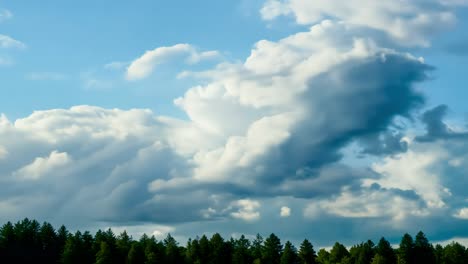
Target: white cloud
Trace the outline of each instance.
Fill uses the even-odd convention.
[[[384,176],[380,179],[367,181],[365,185],[369,186],[373,183],[377,183],[383,187],[388,188],[397,188],[403,190],[415,190],[417,194],[424,198],[428,206],[438,208],[445,206],[443,199],[448,194],[444,187],[440,183],[440,179],[442,175],[437,175],[431,166],[447,158],[447,154],[443,149],[433,148],[429,149],[425,145],[426,151],[416,151],[412,149],[407,152],[394,157],[387,157],[380,163],[373,164],[373,169]]]
[[[277,206],[267,209],[269,197],[290,197],[303,199],[301,205],[308,204],[304,215],[319,221],[321,214],[333,218],[360,219],[389,218],[383,225],[389,225],[413,218],[429,216],[449,203],[439,171],[431,171],[432,165],[443,158],[444,150],[426,157],[426,152],[414,148],[397,158],[387,158],[375,163],[373,171],[341,165],[341,149],[354,140],[385,131],[395,117],[408,115],[422,103],[424,97],[413,86],[424,79],[429,68],[422,59],[384,47],[384,42],[375,39],[360,27],[343,22],[325,20],[307,30],[276,41],[258,41],[245,62],[223,63],[210,70],[190,74],[199,78],[201,85],[191,88],[174,102],[187,114],[187,120],[158,116],[145,109],[124,110],[85,106],[35,112],[27,117],[10,122],[3,115],[0,119],[0,143],[10,154],[0,160],[0,175],[33,175],[34,181],[17,181],[13,178],[3,183],[0,198],[11,198],[0,215],[19,216],[27,212],[32,218],[54,214],[62,221],[78,221],[111,220],[117,222],[152,222],[163,223],[207,221],[228,223],[234,218],[238,224],[268,225],[267,213],[279,221]],[[129,65],[126,73],[129,80],[145,78],[160,64],[179,56],[188,64],[217,56],[217,52],[200,52],[187,43],[148,51]],[[283,207],[279,215],[297,221],[298,214],[291,215],[289,207]],[[423,176],[400,175],[400,166],[408,166],[411,171]],[[165,233],[168,229],[158,227],[149,232]],[[39,199],[44,206],[36,208]],[[425,183],[427,177],[435,183]],[[48,188],[52,183],[60,188]],[[420,167],[412,164],[421,160]],[[421,202],[421,196],[430,206]]]
[[[304,211],[304,215],[309,218],[319,218],[325,215],[333,215],[346,218],[374,218],[389,217],[391,224],[396,224],[412,216],[427,216],[430,212],[426,209],[421,207],[417,201],[411,200],[388,191],[384,190],[368,190],[364,189],[357,193],[353,193],[349,188],[344,188],[342,193],[338,197],[330,199],[323,199],[314,201],[309,204]]]
[[[291,214],[291,209],[289,207],[285,206],[284,206],[282,207],[281,207],[280,211],[280,215],[281,217],[286,218],[290,216]]]
[[[39,157],[35,159],[32,163],[25,166],[21,168],[17,171],[13,172],[13,176],[21,179],[34,180],[38,180],[42,177],[47,176],[47,174],[52,172],[55,170],[65,166],[69,164],[71,160],[67,153],[61,153],[54,151],[47,157]]]
[[[243,200],[239,200],[232,203],[231,206],[237,210],[237,211],[232,212],[231,215],[233,218],[240,219],[246,221],[255,221],[260,219],[260,212],[258,212],[258,210],[261,206],[259,202],[254,200],[246,199],[241,199]]]
[[[4,147],[0,145],[0,160],[5,158],[8,154],[8,150]]]
[[[0,9],[0,23],[10,19],[13,18],[13,13],[10,11],[6,9]]]
[[[186,60],[187,63],[194,64],[199,62],[203,60],[211,59],[219,57],[219,53],[216,51],[211,51],[199,52],[196,48],[191,45],[187,44],[175,44],[177,45],[166,47],[160,47],[153,50],[148,51],[140,57],[135,60],[128,66],[126,74],[126,78],[129,80],[136,80],[145,78],[149,76],[154,70],[156,66],[167,62],[175,57],[179,56]]]
[[[461,208],[463,209],[459,209],[453,216],[457,218],[462,219],[468,220],[468,208]]]
[[[25,44],[8,36],[0,34],[0,48],[25,48],[26,46]]]
[[[286,15],[293,15],[299,24],[314,24],[327,17],[331,17],[341,20],[350,25],[356,25],[386,32],[402,45],[421,45],[425,46],[429,45],[428,37],[438,31],[443,30],[454,24],[456,18],[452,6],[467,4],[465,0],[457,1],[436,0],[420,1],[400,1],[386,0],[378,1],[368,0],[364,1],[360,0],[345,1],[337,0],[320,0],[316,1],[300,0],[267,0],[261,10],[262,17],[266,20],[271,20],[279,16]]]

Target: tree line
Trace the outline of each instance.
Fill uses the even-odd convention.
[[[250,240],[245,237],[225,239],[219,234],[215,234],[209,238],[205,235],[188,240],[185,246],[181,246],[169,233],[164,240],[158,240],[153,236],[144,235],[137,240],[128,235],[125,231],[118,235],[114,234],[111,229],[105,231],[99,230],[93,236],[89,231],[70,233],[64,225],[56,230],[50,223],[45,222],[41,224],[35,220],[25,219],[14,224],[10,222],[3,225],[0,230],[0,263],[52,263],[75,264],[158,264],[162,263],[173,264],[354,264],[447,264],[468,263],[468,249],[455,241],[445,246],[437,245],[433,246],[428,240],[423,232],[418,232],[414,238],[408,234],[404,234],[398,248],[394,249],[386,239],[382,237],[376,245],[370,240],[355,245],[348,249],[342,244],[337,241],[330,250],[320,249],[317,253],[310,241],[305,239],[297,249],[289,240],[283,244],[276,235],[272,234],[265,238],[259,235]]]

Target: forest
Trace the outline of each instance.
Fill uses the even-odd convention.
[[[134,239],[125,232],[117,235],[110,229],[104,231],[100,230],[93,235],[89,232],[69,232],[65,226],[56,229],[49,223],[45,222],[41,224],[35,220],[24,219],[14,224],[10,222],[3,225],[0,230],[0,263],[19,263],[110,264],[150,264],[154,263],[197,264],[336,264],[427,264],[443,264],[468,263],[468,249],[456,242],[444,246],[431,244],[422,231],[418,232],[414,238],[409,234],[404,234],[397,248],[393,248],[389,242],[383,236],[376,244],[369,240],[347,248],[337,241],[330,250],[322,249],[316,251],[310,240],[306,239],[297,247],[287,240],[284,244],[274,233],[264,238],[260,234],[251,240],[244,237],[224,239],[220,234],[215,234],[210,237],[204,235],[188,240],[185,246],[181,245],[169,233],[164,240],[158,240],[153,236],[143,235],[138,239]]]

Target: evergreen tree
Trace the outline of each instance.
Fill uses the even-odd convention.
[[[312,244],[306,239],[301,243],[298,255],[299,260],[300,264],[315,264],[316,262],[316,257],[317,257]]]
[[[16,240],[15,232],[13,224],[10,222],[5,223],[0,230],[0,258],[6,262],[13,262],[14,257],[14,253],[17,249],[18,244]]]
[[[127,260],[127,264],[143,264],[145,260],[145,256],[144,251],[139,242],[133,242],[131,247],[128,253]]]
[[[434,249],[434,254],[436,259],[436,263],[439,264],[443,263],[444,248],[439,244],[437,244]]]
[[[100,245],[100,250],[97,252],[96,257],[96,264],[113,264],[112,252],[107,242],[103,241],[102,241]]]
[[[387,260],[384,257],[377,253],[374,257],[371,263],[372,264],[388,264]]]
[[[211,256],[211,246],[209,241],[205,234],[200,238],[199,242],[200,250],[200,255],[199,260],[200,264],[208,264]]]
[[[282,251],[282,246],[280,240],[276,235],[272,233],[269,237],[265,240],[262,252],[262,262],[264,263],[275,264],[279,264]]]
[[[408,233],[404,234],[400,243],[400,246],[398,250],[398,264],[413,264],[414,262],[413,263],[414,255],[413,257],[414,251],[414,245],[413,238]]]
[[[182,263],[183,260],[182,255],[180,251],[178,246],[178,242],[170,235],[172,234],[168,234],[163,243],[166,249],[166,263],[170,263],[177,264]]]
[[[259,234],[258,233],[252,243],[251,250],[251,255],[253,259],[259,263],[261,263],[262,253],[263,249],[263,245],[264,241],[262,236]]]
[[[250,254],[249,255],[250,241],[246,239],[244,235],[241,235],[241,237],[233,242],[233,248],[232,263],[235,264],[248,264],[252,263],[253,260]]]
[[[443,258],[441,263],[446,264],[464,264],[468,263],[468,253],[466,248],[462,245],[457,242],[453,242],[444,247]]]
[[[317,263],[322,264],[330,264],[330,253],[324,249],[323,248],[319,250],[317,256]]]
[[[298,263],[298,259],[297,250],[294,246],[290,241],[287,241],[285,244],[284,249],[281,256],[280,263],[283,264],[296,264]]]
[[[56,243],[58,252],[59,252],[59,255],[62,255],[67,240],[70,235],[68,231],[64,225],[62,225],[57,231],[57,239]],[[94,256],[93,257],[94,259]]]
[[[397,257],[394,250],[391,246],[389,242],[383,237],[382,237],[377,245],[375,249],[376,254],[380,255],[379,256],[379,260],[381,263],[390,264],[396,264],[397,262]]]
[[[190,239],[188,240],[185,253],[186,263],[191,264],[193,264],[197,262],[197,261],[200,262],[200,247],[199,243],[198,238],[193,239],[195,240]]]
[[[329,259],[330,263],[340,263],[344,258],[349,256],[349,253],[345,246],[337,242],[336,242],[330,252],[330,254]]]
[[[132,239],[125,230],[117,237],[116,242],[116,247],[117,253],[118,263],[125,264],[127,260],[128,254],[132,245]]]
[[[56,262],[59,257],[59,254],[56,243],[57,243],[57,235],[52,225],[49,223],[44,222],[41,227],[39,231],[39,236],[41,253],[40,255],[39,262],[46,263],[52,263]]]
[[[230,261],[230,253],[226,244],[223,239],[219,233],[215,233],[210,240],[211,253],[210,264],[221,264],[225,263],[228,264]]]
[[[414,247],[414,253],[415,261],[419,263],[431,264],[435,264],[436,259],[434,254],[434,250],[432,246],[429,242],[425,235],[421,230],[416,236],[415,238]]]
[[[80,249],[81,245],[78,245],[79,241],[77,241],[76,236],[78,235],[79,237],[79,233],[74,236],[70,236],[68,237],[61,255],[61,263],[66,264],[80,264]]]
[[[356,263],[369,264],[371,263],[374,257],[374,243],[370,240],[365,243],[362,243],[358,245],[353,246],[350,250],[349,252],[350,254],[350,258],[349,258],[352,263]]]

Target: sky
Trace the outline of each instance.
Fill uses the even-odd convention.
[[[468,133],[467,76],[468,58],[468,0],[328,0],[128,1],[93,0],[71,1],[46,0],[42,1],[4,0],[0,2],[0,182],[0,222],[14,221],[27,217],[83,230],[112,227],[116,231],[127,230],[135,236],[146,233],[162,238],[169,232],[183,243],[189,237],[220,232],[224,237],[275,233],[284,240],[299,241],[307,237],[314,245],[327,247],[338,241],[348,245],[383,236],[397,244],[403,233],[423,230],[431,241],[468,240],[468,234]]]

